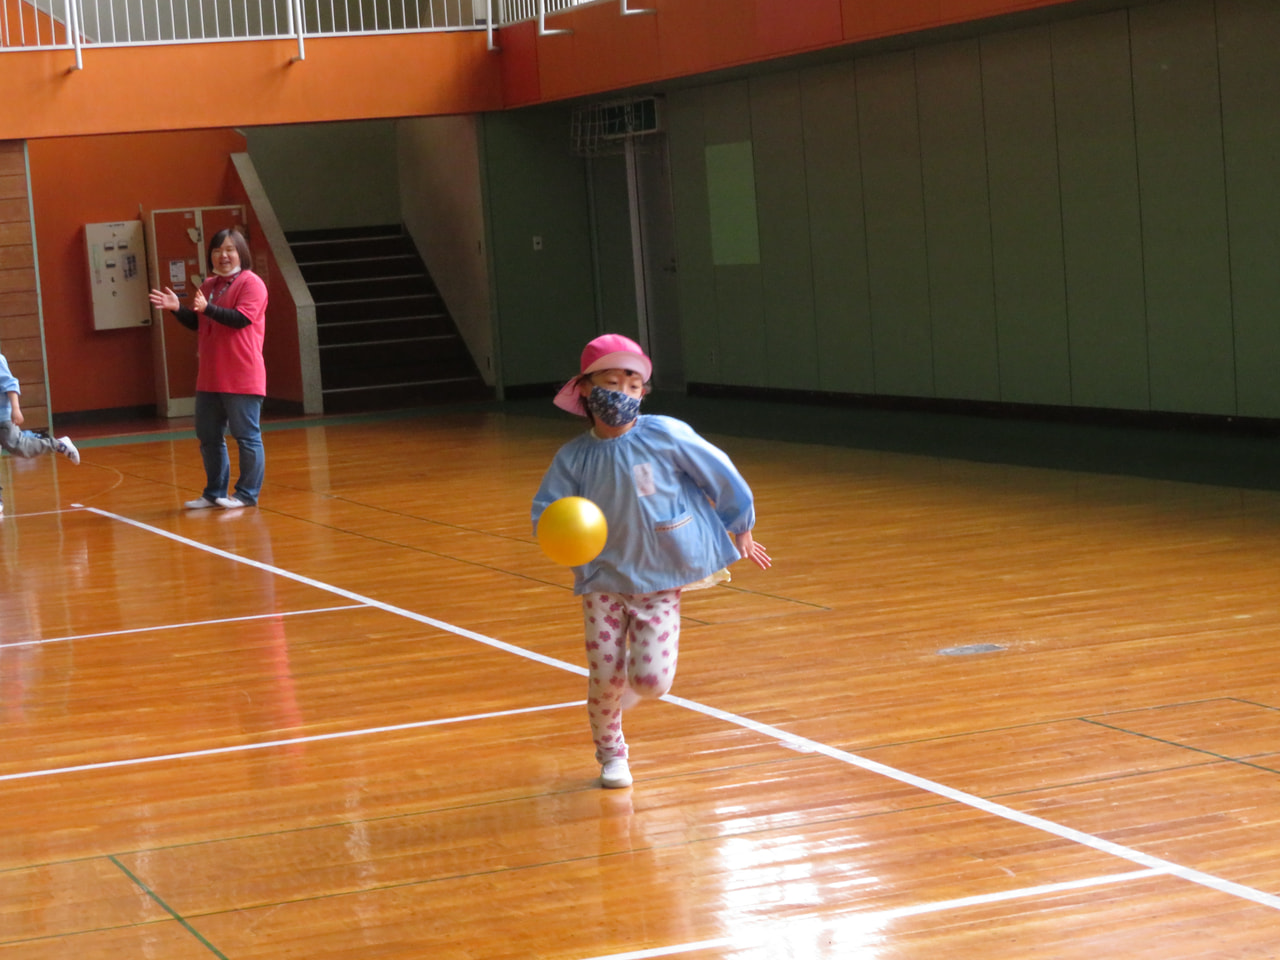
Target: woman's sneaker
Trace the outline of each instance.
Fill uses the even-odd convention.
[[[216,506],[215,502],[202,496],[202,497],[184,502],[183,507],[188,510],[194,510],[212,508]]]

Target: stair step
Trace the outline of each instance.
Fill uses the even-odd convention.
[[[330,302],[317,302],[316,307],[317,325],[366,320],[394,319],[409,316],[440,317],[448,316],[438,295],[429,296],[399,297],[376,300],[361,300]]]
[[[329,413],[347,413],[374,410],[384,410],[441,403],[488,400],[493,399],[493,392],[478,377],[468,380],[424,381],[375,387],[322,391],[325,411]]]
[[[286,238],[290,245],[333,239],[341,240],[359,238],[391,236],[405,236],[401,224],[381,224],[375,225],[297,230],[287,232]]]
[[[394,318],[331,322],[317,327],[321,348],[357,343],[420,338],[438,338],[455,339],[457,335],[447,315],[442,313],[431,315],[418,315],[405,318]]]
[[[362,279],[374,277],[393,278],[422,277],[428,276],[419,259],[413,255],[320,260],[300,264],[301,271],[308,284],[336,282],[353,279]]]
[[[414,276],[390,279],[378,277],[363,279],[349,279],[316,284],[308,282],[315,303],[345,303],[354,301],[379,300],[410,296],[439,296],[426,273]]]
[[[417,255],[411,239],[400,235],[389,235],[340,239],[336,238],[290,243],[296,261],[302,266],[313,263],[335,260],[352,260],[409,255]]]
[[[350,231],[322,230],[291,233],[287,236],[316,306],[317,331],[320,341],[321,391],[325,412],[377,409],[491,397],[493,391],[485,385],[410,237],[399,226],[362,228]]]

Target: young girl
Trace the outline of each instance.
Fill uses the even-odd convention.
[[[65,456],[74,464],[80,464],[79,452],[69,436],[56,439],[21,429],[24,421],[20,400],[21,388],[18,379],[12,374],[6,358],[0,353],[0,392],[3,396],[3,402],[0,406],[0,448],[16,456],[29,459],[56,452]],[[0,500],[0,514],[3,514],[3,504]]]
[[[603,786],[613,788],[631,785],[627,746],[621,727],[622,711],[639,700],[662,697],[671,687],[677,666],[681,588],[707,581],[742,556],[766,570],[772,564],[765,548],[751,538],[755,517],[752,492],[727,455],[674,417],[638,414],[641,398],[646,394],[653,365],[638,344],[622,335],[610,334],[591,340],[581,355],[580,373],[559,390],[554,402],[563,409],[589,419],[592,429],[559,449],[532,503],[534,530],[545,507],[571,494],[593,500],[602,510],[609,526],[606,547],[596,559],[574,569],[574,594],[582,596],[589,673],[588,714]]]

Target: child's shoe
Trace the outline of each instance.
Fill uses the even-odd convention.
[[[616,757],[606,762],[602,767],[601,778],[601,786],[611,789],[632,786],[633,780],[626,757]]]
[[[216,506],[215,502],[202,496],[192,500],[185,501],[183,505],[184,509],[193,510],[212,508]]]
[[[242,509],[251,505],[233,496],[217,498],[215,502],[217,506],[223,509]]]
[[[59,453],[65,456],[75,465],[80,464],[80,454],[69,436],[65,436],[55,441],[55,450]]]

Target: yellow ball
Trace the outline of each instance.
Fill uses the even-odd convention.
[[[578,566],[594,560],[604,548],[607,538],[607,522],[601,510],[589,499],[571,495],[550,503],[540,516],[536,531],[539,544],[545,555],[555,563],[566,566]]]

